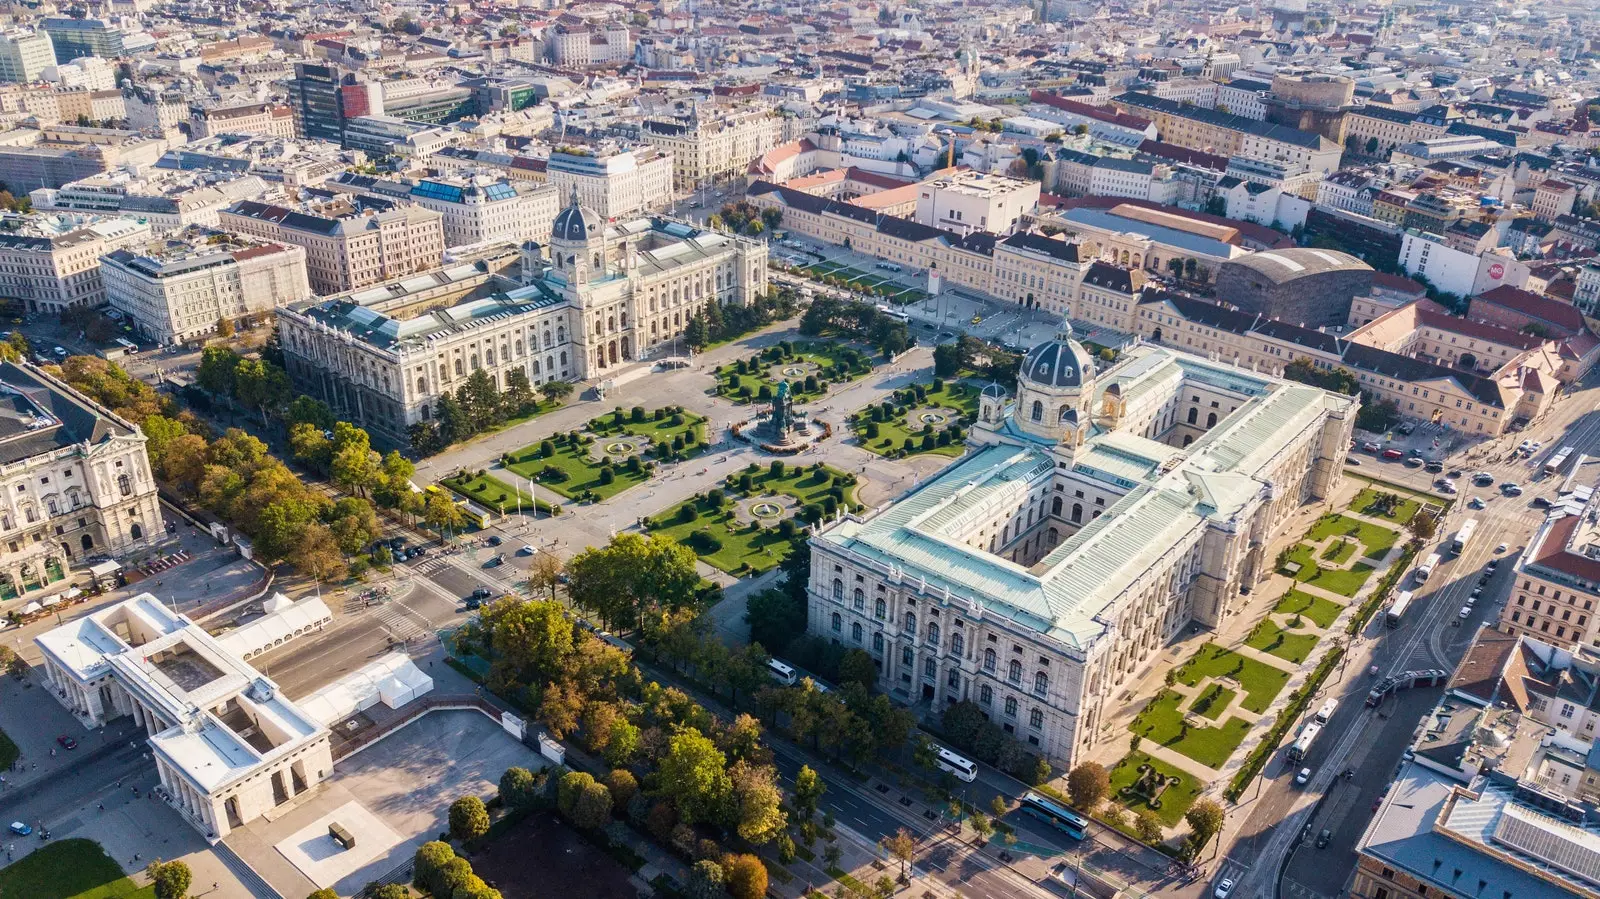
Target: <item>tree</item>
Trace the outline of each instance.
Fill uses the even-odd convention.
[[[994,817],[997,819],[1003,818],[1010,808],[1004,796],[998,794],[990,801],[990,809]]]
[[[1083,762],[1070,771],[1067,781],[1067,792],[1074,805],[1087,812],[1093,812],[1102,800],[1109,794],[1110,788],[1109,774],[1103,765],[1096,762]]]
[[[1220,832],[1224,822],[1225,813],[1221,805],[1212,799],[1203,798],[1196,801],[1185,814],[1185,819],[1192,831],[1190,838],[1191,854],[1197,854],[1216,834]]]
[[[725,756],[707,737],[692,728],[682,728],[670,738],[668,751],[659,765],[660,792],[673,800],[682,820],[689,823],[716,821],[720,819],[732,789],[732,783],[726,770]]]
[[[531,560],[528,572],[528,584],[531,594],[547,593],[553,601],[556,597],[557,589],[564,574],[564,566],[560,557],[548,551],[539,551]]]
[[[466,524],[463,512],[447,494],[441,490],[433,493],[426,502],[424,517],[425,522],[442,534],[448,531],[460,530]]]
[[[374,889],[370,889],[365,895],[370,899],[410,899],[412,893],[402,884],[385,884]],[[337,899],[337,893],[334,898]]]
[[[611,793],[614,809],[620,813],[638,792],[639,786],[638,781],[632,773],[625,769],[618,768],[611,771],[607,778],[606,784]]]
[[[451,804],[448,811],[449,831],[452,837],[461,841],[474,840],[486,834],[490,822],[487,810],[482,800],[478,796],[470,795],[459,798]]]
[[[508,596],[490,604],[480,613],[499,663],[503,663],[529,681],[553,678],[562,670],[562,663],[574,650],[574,625],[558,602],[547,600],[524,601]]]
[[[538,788],[537,780],[529,769],[515,766],[506,770],[502,775],[499,782],[499,791],[502,804],[513,810],[525,810],[531,808],[537,800]]]
[[[691,869],[687,889],[689,899],[724,899],[725,873],[719,864],[707,859],[696,862]]]
[[[236,329],[232,320],[225,317],[218,319],[215,325],[215,333],[217,337],[224,339],[229,339],[236,335]]]
[[[796,775],[793,796],[797,808],[803,812],[805,820],[810,820],[815,814],[819,800],[825,794],[827,787],[815,770],[804,764]]]
[[[312,575],[322,582],[342,581],[349,574],[338,541],[328,526],[318,523],[312,523],[303,529],[285,558],[298,572]]]
[[[771,841],[787,827],[787,820],[781,808],[782,794],[775,781],[776,773],[771,767],[752,765],[740,759],[729,770],[735,810],[736,829],[741,838],[755,845],[761,845]]]
[[[933,350],[934,366],[934,372],[937,377],[946,378],[952,378],[958,374],[963,363],[957,344],[940,344]]]
[[[868,689],[877,681],[877,669],[871,656],[862,649],[845,650],[839,661],[838,677],[841,684],[857,683]]]
[[[575,604],[596,613],[609,624],[624,627],[641,622],[647,610],[675,610],[694,605],[698,598],[701,578],[696,568],[697,557],[692,549],[666,536],[658,534],[646,537],[631,532],[617,535],[607,547],[586,549],[568,563],[569,580],[568,592]]]
[[[1163,825],[1158,815],[1147,808],[1139,811],[1135,817],[1134,828],[1139,838],[1145,842],[1153,844],[1159,842],[1163,835]]]
[[[893,837],[883,837],[880,844],[888,853],[901,861],[902,865],[900,879],[905,882],[907,875],[907,867],[913,859],[915,848],[914,840],[908,831],[902,826]]]
[[[562,402],[572,395],[575,389],[573,384],[559,380],[553,380],[541,385],[539,389],[546,399],[555,402]]]
[[[192,882],[192,872],[183,861],[173,861],[163,862],[155,859],[146,867],[146,874],[151,879],[157,899],[184,899]]]
[[[768,884],[767,872],[760,858],[750,854],[737,854],[724,859],[724,866],[727,892],[735,899],[761,899],[766,895]]]
[[[1416,512],[1407,524],[1408,529],[1416,539],[1425,541],[1432,538],[1435,534],[1437,529],[1437,522],[1433,516],[1425,512]]]
[[[340,899],[337,892],[330,888],[324,888],[315,891],[307,896],[307,899]]]
[[[609,789],[587,773],[573,771],[564,775],[558,785],[558,810],[581,829],[596,830],[604,826],[610,819],[612,800]]]

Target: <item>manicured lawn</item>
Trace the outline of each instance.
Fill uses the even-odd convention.
[[[641,470],[638,474],[628,472],[620,465],[613,467],[614,478],[611,484],[601,484],[601,466],[589,457],[589,447],[575,447],[565,443],[555,447],[554,453],[548,457],[540,457],[538,445],[523,448],[506,467],[517,475],[537,481],[547,488],[570,498],[575,499],[592,490],[602,501],[649,479],[649,475]],[[565,481],[553,476],[540,476],[548,468],[566,474]]]
[[[1313,633],[1286,630],[1269,618],[1259,623],[1246,641],[1246,645],[1258,650],[1280,657],[1297,664],[1303,661],[1315,647],[1319,638]]]
[[[1372,566],[1360,562],[1348,569],[1333,569],[1321,567],[1314,558],[1312,548],[1305,544],[1298,544],[1287,555],[1288,562],[1299,564],[1299,569],[1293,576],[1302,583],[1311,583],[1323,589],[1352,598],[1362,587],[1373,570]],[[1287,569],[1280,569],[1280,573],[1288,574]]]
[[[1189,710],[1193,713],[1216,721],[1229,706],[1233,699],[1237,695],[1235,691],[1218,683],[1214,683],[1192,701]]]
[[[962,455],[965,450],[963,442],[952,438],[942,446],[937,441],[937,433],[955,426],[963,431],[975,418],[981,388],[971,384],[947,383],[939,391],[927,390],[924,400],[905,404],[906,413],[887,416],[880,422],[871,422],[871,406],[852,415],[850,421],[862,447],[879,455],[902,453],[907,456],[925,453],[954,457]],[[939,425],[911,427],[906,418],[912,411],[931,406],[949,412],[949,421]],[[923,437],[933,434],[936,438],[934,447],[924,448]],[[868,437],[870,423],[876,425],[877,439]],[[913,447],[909,450],[905,449],[908,439]]]
[[[774,474],[770,467],[753,472],[742,472],[729,478],[726,489],[730,495],[719,509],[713,508],[709,501],[692,499],[652,517],[651,532],[667,536],[692,549],[708,564],[730,573],[763,572],[779,564],[792,550],[792,538],[784,536],[777,527],[767,528],[755,523],[740,523],[735,513],[738,502],[747,497],[776,494],[791,496],[800,502],[796,512],[813,503],[822,506],[837,487],[840,495],[832,497],[835,505],[853,509],[856,503],[854,484],[841,484],[836,481],[845,474],[829,467],[821,470],[786,465],[781,476]],[[683,508],[693,508],[697,516],[691,520],[685,520]],[[750,477],[750,489],[747,495],[740,486],[745,475]],[[708,535],[717,542],[713,545],[706,539]]]
[[[139,888],[104,851],[97,842],[85,839],[66,839],[46,845],[0,871],[0,899],[154,899],[154,887]]]
[[[1325,629],[1331,626],[1344,607],[1329,600],[1292,589],[1287,592],[1273,609],[1274,613],[1301,615],[1309,619],[1319,627]]]
[[[1335,564],[1341,564],[1348,560],[1354,553],[1357,544],[1353,541],[1348,539],[1339,539],[1325,547],[1321,555],[1322,560],[1331,562]]]
[[[1310,531],[1309,538],[1316,541],[1335,535],[1351,538],[1361,543],[1365,548],[1365,557],[1373,559],[1381,559],[1400,537],[1397,531],[1338,515],[1332,515],[1319,520]]]
[[[1242,685],[1247,692],[1240,705],[1251,712],[1262,713],[1281,690],[1289,678],[1289,673],[1254,659],[1247,658],[1214,643],[1208,643],[1192,658],[1177,670],[1177,679],[1186,685],[1195,686],[1205,677],[1231,677]]]
[[[791,396],[794,402],[804,402],[824,395],[830,384],[848,382],[869,373],[872,367],[870,356],[865,352],[836,341],[811,341],[792,344],[790,355],[782,355],[782,344],[763,350],[754,357],[725,365],[716,370],[717,384],[714,392],[740,403],[763,403],[776,393],[780,376],[774,377],[774,371],[790,365],[813,364],[819,367],[811,376],[789,379]],[[739,369],[740,361],[746,366],[743,374]],[[806,389],[814,380],[816,390]]]
[[[1124,795],[1121,791],[1137,782],[1140,776],[1138,770],[1142,765],[1151,764],[1156,771],[1170,778],[1176,776],[1179,782],[1169,785],[1160,795],[1161,808],[1152,810],[1167,827],[1176,827],[1205,786],[1190,774],[1139,751],[1130,752],[1110,770],[1111,798],[1136,813],[1146,807],[1144,797],[1137,795]]]
[[[8,769],[16,760],[20,753],[18,747],[4,732],[0,730],[0,770]]]
[[[487,473],[481,476],[472,476],[465,479],[447,478],[440,482],[459,495],[473,502],[496,510],[502,513],[516,512],[519,507],[518,497],[522,498],[520,508],[526,511],[533,511],[536,506],[536,498],[520,488],[514,487],[493,475]]]
[[[1230,717],[1218,727],[1184,727],[1183,715],[1180,709],[1181,695],[1171,690],[1165,690],[1143,710],[1131,725],[1131,730],[1144,738],[1185,755],[1213,769],[1220,769],[1225,763],[1250,729],[1250,724],[1239,717]]]

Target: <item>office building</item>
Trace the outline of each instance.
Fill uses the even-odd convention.
[[[500,242],[520,243],[529,240],[544,243],[549,240],[552,224],[559,209],[560,199],[555,187],[522,181],[511,182],[477,174],[438,177],[415,181],[381,178],[345,172],[328,179],[323,186],[342,193],[369,194],[394,200],[406,200],[442,215],[446,247],[452,247]]]
[[[961,171],[923,181],[917,185],[916,219],[919,223],[962,235],[980,231],[998,235],[1010,234],[1024,214],[1031,212],[1038,204],[1041,186],[1039,182],[974,171]]]
[[[1137,345],[1103,373],[1068,327],[1057,339],[1034,347],[1021,364],[1014,403],[995,385],[983,391],[968,455],[869,517],[846,516],[813,536],[809,626],[813,634],[871,655],[878,673],[877,687],[897,701],[939,707],[972,701],[1004,730],[1065,771],[1103,739],[1124,739],[1100,724],[1115,702],[1193,622],[1216,628],[1238,612],[1238,598],[1272,573],[1266,549],[1303,504],[1333,495],[1358,406],[1357,400],[1158,346]]]
[[[56,66],[57,61],[49,33],[42,31],[14,29],[0,34],[0,81],[30,83],[42,80],[46,70]]]
[[[147,244],[118,249],[102,257],[102,277],[110,306],[122,312],[146,339],[165,345],[200,339],[215,333],[220,322],[267,314],[279,306],[310,297],[304,248],[297,246],[261,242],[194,225]]]
[[[22,220],[16,228],[0,229],[0,294],[21,303],[26,312],[56,315],[73,308],[94,308],[104,304],[106,297],[101,276],[100,256],[115,249],[148,239],[153,231],[148,223],[128,218],[110,218],[82,224],[69,219],[57,219],[47,216],[35,216]]]
[[[674,163],[672,154],[654,149],[625,150],[612,147],[556,147],[546,162],[545,178],[557,191],[558,196],[567,197],[575,188],[582,203],[607,219],[630,216],[666,207],[672,202]]]
[[[124,37],[121,31],[102,19],[53,17],[44,19],[41,28],[51,39],[57,63],[67,64],[80,57],[97,57],[105,59],[113,59],[124,55]]]
[[[293,111],[297,137],[323,140],[345,147],[347,123],[356,117],[384,112],[381,87],[364,76],[331,64],[295,63],[295,75],[289,85],[290,105]]]
[[[270,242],[291,244],[305,248],[309,285],[318,295],[346,292],[440,267],[445,245],[441,214],[412,204],[397,205],[358,198],[335,200],[300,208],[249,201],[240,202],[220,212],[219,227]]]

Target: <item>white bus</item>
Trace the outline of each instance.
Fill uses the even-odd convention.
[[[1476,530],[1478,523],[1475,518],[1467,518],[1461,525],[1455,536],[1451,546],[1451,553],[1458,555],[1463,552]]]
[[[950,773],[965,782],[972,783],[976,778],[976,769],[974,764],[969,760],[941,746],[937,751],[937,763],[939,768]]]
[[[1389,607],[1386,613],[1386,625],[1391,628],[1397,628],[1401,623],[1404,615],[1412,601],[1413,595],[1411,591],[1401,591]]]
[[[1432,553],[1425,558],[1423,562],[1416,570],[1416,578],[1418,582],[1425,582],[1440,562],[1440,557],[1438,553]]]
[[[1570,446],[1562,447],[1546,461],[1543,471],[1548,475],[1558,474],[1567,461],[1573,454],[1574,448]]]
[[[769,659],[767,665],[770,676],[778,682],[786,686],[793,686],[798,679],[794,668],[776,659]]]
[[[1326,725],[1335,711],[1338,704],[1336,699],[1331,698],[1326,700],[1313,717],[1318,724]]]
[[[1304,759],[1321,729],[1322,725],[1314,721],[1307,724],[1295,742],[1288,748],[1288,762],[1297,763]]]

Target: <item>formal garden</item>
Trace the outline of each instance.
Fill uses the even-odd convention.
[[[1193,776],[1135,749],[1110,769],[1110,797],[1135,814],[1148,809],[1167,827],[1175,827],[1206,786]]]
[[[862,447],[880,455],[896,458],[926,453],[958,458],[963,452],[966,431],[976,419],[980,388],[971,384],[936,379],[929,385],[917,384],[895,391],[891,398],[861,410],[851,416],[850,423]]]
[[[157,892],[154,884],[141,887],[124,874],[120,866],[94,841],[82,838],[53,841],[0,870],[0,899],[155,899]]]
[[[1200,715],[1187,705],[1205,703],[1207,712],[1216,707],[1215,701],[1207,702],[1205,690],[1192,700],[1175,690],[1168,688],[1148,704],[1133,721],[1130,730],[1143,739],[1178,752],[1210,768],[1220,769],[1245,737],[1254,722],[1237,716],[1230,716],[1213,726],[1200,724],[1195,716],[1213,720],[1210,715]]]
[[[441,484],[462,497],[501,514],[510,514],[520,512],[558,514],[560,507],[537,498],[530,493],[485,470],[462,471],[442,479]]]
[[[794,402],[804,402],[823,396],[832,384],[847,382],[863,376],[872,370],[872,362],[868,354],[857,348],[837,342],[823,341],[792,342],[783,341],[745,359],[740,359],[716,369],[717,384],[714,393],[742,403],[771,401],[776,392],[778,383],[786,381],[790,384],[790,395]]]
[[[761,573],[779,565],[793,549],[793,539],[802,528],[846,510],[859,509],[855,492],[855,476],[818,463],[808,467],[792,465],[776,459],[765,468],[755,463],[725,481],[725,486],[698,495],[644,522],[650,533],[666,536],[693,550],[706,563],[731,574]]]
[[[827,285],[880,297],[902,305],[927,299],[925,291],[902,285],[890,277],[861,270],[840,262],[822,262],[796,268],[797,272]]]
[[[601,502],[649,479],[657,461],[682,461],[707,450],[706,418],[673,406],[649,411],[637,406],[626,412],[620,406],[609,415],[591,420],[584,430],[557,434],[501,457],[501,464],[509,471],[573,500]]]

